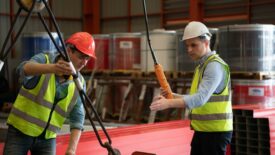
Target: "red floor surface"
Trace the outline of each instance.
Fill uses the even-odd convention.
[[[125,127],[113,129],[108,130],[112,140],[112,147],[119,149],[122,155],[131,155],[134,151],[138,151],[150,153],[154,153],[158,155],[167,155],[169,154],[174,155],[178,154],[185,155],[189,155],[191,149],[190,145],[193,133],[190,129],[189,125],[189,121],[172,121],[168,122],[158,123],[153,124],[139,125],[129,127]],[[106,149],[102,148],[99,144],[93,132],[84,132],[81,138],[77,151],[76,155],[107,155]],[[69,137],[67,135],[63,136],[59,136],[57,140],[57,155],[63,155],[66,149],[68,142]]]
[[[112,146],[120,151],[122,155],[130,155],[134,152],[137,151],[149,153],[153,153],[159,155],[189,155],[191,149],[190,145],[193,133],[189,126],[190,122],[186,120],[179,121],[173,121],[151,124],[137,125],[133,126],[116,128],[107,130],[112,140]],[[94,132],[84,132],[81,137],[76,154],[79,155],[107,155],[106,149],[102,148],[96,138]],[[64,155],[69,141],[69,135],[63,135],[57,137],[57,155]],[[2,154],[3,148],[3,144],[0,144],[0,154]],[[99,133],[102,135],[102,132]],[[105,139],[102,140],[105,142]]]

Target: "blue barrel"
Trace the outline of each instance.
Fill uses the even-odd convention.
[[[27,60],[29,59],[36,54],[41,53],[53,53],[57,51],[56,47],[55,46],[47,32],[36,32],[34,33],[26,33],[22,35],[21,42],[22,58],[23,60]],[[61,42],[56,32],[53,32],[51,33],[55,41],[60,48],[61,46]]]

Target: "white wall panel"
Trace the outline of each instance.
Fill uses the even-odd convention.
[[[103,18],[106,17],[110,17],[125,16],[129,13],[127,12],[128,8],[128,4],[127,0],[102,0],[101,3],[102,9],[101,13]]]
[[[63,34],[64,38],[66,38],[70,35],[76,32],[82,31],[82,24],[81,26],[78,22],[64,21],[59,21],[58,23]]]
[[[146,0],[146,9],[148,14],[151,13],[160,13],[161,11],[161,0]],[[131,0],[131,14],[134,15],[139,14],[143,14],[143,1],[141,0]]]
[[[3,13],[8,13],[9,11],[9,0],[1,0],[0,7],[0,12]]]
[[[82,18],[82,0],[53,0],[52,7],[53,7],[52,9],[56,17],[57,16],[75,18]]]
[[[146,30],[144,18],[134,18],[136,19],[132,20],[132,32],[139,32],[144,31]],[[150,31],[151,30],[156,29],[161,27],[161,21],[160,17],[154,17],[156,16],[152,17],[154,16],[150,17],[149,16],[148,22]]]
[[[128,25],[127,20],[109,20],[111,21],[107,21],[103,23],[102,24],[102,33],[106,33],[106,34],[110,33],[121,32],[127,32],[127,27]]]

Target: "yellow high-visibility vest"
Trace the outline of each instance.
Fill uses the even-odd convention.
[[[13,106],[13,107],[7,121],[7,123],[13,126],[19,130],[23,133],[30,136],[36,137],[42,134],[47,125],[50,115],[52,108],[54,108],[51,118],[46,131],[45,137],[46,139],[55,138],[57,133],[61,128],[65,120],[69,113],[73,108],[76,103],[78,92],[73,81],[68,86],[68,92],[66,97],[55,103],[56,85],[55,74],[42,74],[39,81],[35,87],[31,89],[27,89],[23,86],[22,86]],[[47,65],[49,62],[48,55],[45,55]]]
[[[222,64],[224,69],[227,73],[227,77],[225,82],[226,86],[224,90],[219,94],[212,94],[212,95],[207,102],[203,106],[196,108],[192,109],[190,117],[191,121],[191,127],[196,131],[209,132],[213,132],[232,131],[233,129],[233,119],[231,99],[231,92],[229,67],[228,66],[218,55],[214,54],[208,58],[202,66],[197,66],[195,70],[195,72],[192,83],[190,93],[191,95],[197,92],[199,84],[202,79],[203,73],[208,63],[211,62],[216,61]]]

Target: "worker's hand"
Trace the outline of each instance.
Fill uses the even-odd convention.
[[[54,66],[54,73],[60,76],[63,75],[72,75],[73,73],[73,72],[70,66],[69,62],[63,61],[65,60],[57,60],[59,61],[55,64],[53,64]]]
[[[153,102],[151,103],[150,108],[152,111],[156,111],[168,109],[169,108],[169,104],[168,101],[164,96],[160,95],[158,96],[157,96],[153,98]]]

